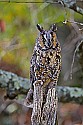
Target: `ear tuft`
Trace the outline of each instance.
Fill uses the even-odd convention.
[[[41,33],[43,31],[43,27],[42,27],[38,24],[37,23],[37,28]]]
[[[57,31],[57,27],[56,24],[52,24],[50,28],[53,32],[56,32]]]

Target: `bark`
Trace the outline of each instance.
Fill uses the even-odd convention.
[[[20,77],[13,73],[1,70],[0,71],[0,88],[2,88],[6,89],[7,96],[9,99],[13,99],[17,96],[21,94],[25,94],[26,95],[30,87],[30,81],[28,79]],[[62,86],[58,86],[57,89],[59,101],[62,102],[66,103],[67,102],[72,102],[80,104],[83,104],[83,90],[82,88],[72,87]]]
[[[33,100],[34,98],[33,103],[33,108],[31,120],[32,121],[32,125],[56,125],[56,122],[57,118],[56,120],[57,111],[58,99],[56,89],[57,88],[53,86],[49,86],[47,94],[44,92],[48,89],[42,85],[41,86],[42,81],[41,80],[37,80],[34,84],[34,93]]]
[[[16,75],[16,74],[9,72],[1,70],[0,71],[0,88],[5,88],[7,92],[7,97],[11,99],[13,99],[17,96],[19,95],[17,94],[27,94],[28,90],[30,87],[30,81],[28,79],[24,78],[21,77]]]

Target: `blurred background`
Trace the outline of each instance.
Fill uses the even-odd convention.
[[[30,65],[30,59],[33,52],[34,45],[37,37],[38,36],[38,32],[36,28],[36,24],[38,23],[42,25],[45,29],[49,29],[50,25],[54,23],[56,23],[57,27],[58,27],[57,34],[58,39],[60,42],[62,50],[62,69],[58,85],[62,86],[66,85],[67,86],[71,86],[83,88],[83,42],[82,42],[78,48],[76,53],[75,58],[72,74],[72,79],[70,79],[71,66],[73,59],[73,55],[77,46],[78,46],[81,41],[83,41],[83,27],[79,24],[73,23],[66,23],[68,24],[62,23],[66,20],[74,21],[79,23],[83,23],[83,15],[77,13],[69,9],[65,8],[61,5],[57,4],[41,3],[35,4],[37,3],[31,4],[33,3],[12,3],[0,2],[0,69],[12,72],[18,75],[29,79]],[[21,105],[15,103],[11,103],[11,101],[4,103],[4,99],[3,99],[5,92],[4,90],[0,89],[0,96],[1,94],[0,101],[0,125],[30,125],[30,121],[31,109],[29,109],[29,110]],[[70,103],[64,104],[60,103],[59,106],[59,125],[83,125],[83,105],[79,105]],[[83,1],[78,1],[77,3],[79,7],[83,7]],[[2,110],[4,105],[6,105],[4,110]],[[42,2],[39,0],[33,0],[35,1]],[[20,2],[23,0],[15,0]]]

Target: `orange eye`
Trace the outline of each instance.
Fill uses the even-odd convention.
[[[56,35],[53,31],[53,37],[56,38]]]

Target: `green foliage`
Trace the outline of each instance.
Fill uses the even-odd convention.
[[[35,4],[24,4],[6,3],[0,3],[0,19],[5,21],[6,26],[6,30],[4,32],[0,32],[0,52],[1,60],[2,60],[9,64],[14,64],[18,65],[21,69],[22,70],[22,74],[20,75],[27,76],[25,77],[29,76],[30,63],[30,58],[32,54],[34,45],[35,44],[35,40],[37,36],[38,32],[36,28],[36,25],[37,23],[41,24],[46,28],[48,28],[52,23],[56,23],[63,22],[65,18],[70,18],[70,14],[69,10],[67,10],[67,14],[66,16],[66,11],[62,8],[58,6],[47,3]],[[76,14],[75,18],[82,18],[82,17]],[[12,41],[14,42],[13,44],[12,46]],[[39,1],[41,0],[36,0]],[[17,40],[12,40],[15,39]]]

